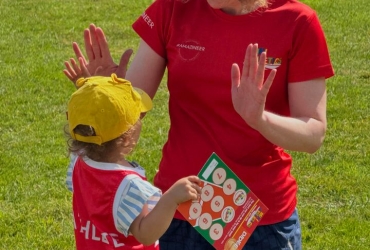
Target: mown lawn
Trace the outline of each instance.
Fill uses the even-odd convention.
[[[151,1],[85,0],[76,1],[38,0],[29,1],[21,0],[1,0],[0,5],[0,71],[1,75],[0,98],[0,249],[73,249],[74,243],[71,210],[71,195],[64,186],[67,162],[63,128],[66,123],[65,113],[67,101],[74,88],[62,74],[63,62],[73,55],[70,42],[76,41],[83,45],[82,31],[92,22],[102,27],[107,34],[113,55],[117,60],[126,47],[136,49],[138,38],[131,29],[131,24]],[[349,1],[341,0],[304,0],[317,11],[325,31],[336,75],[328,81],[328,131],[324,146],[315,154],[292,153],[294,157],[293,172],[299,183],[299,209],[302,225],[304,249],[370,249],[370,189],[368,185],[370,181],[370,135],[370,73],[369,69],[370,49],[370,0]],[[168,95],[164,81],[154,101],[155,108],[145,119],[141,141],[131,157],[147,166],[150,181],[153,177],[161,155],[161,148],[166,139],[169,124],[166,105]]]

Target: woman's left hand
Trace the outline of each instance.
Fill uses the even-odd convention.
[[[245,121],[251,128],[257,129],[259,124],[263,120],[266,98],[273,81],[276,74],[276,70],[272,70],[264,83],[264,76],[266,56],[266,52],[264,52],[258,57],[258,44],[250,44],[247,48],[246,54],[244,60],[242,72],[241,73],[239,67],[235,62],[232,66],[231,76],[232,84],[231,90],[233,106],[236,111]]]

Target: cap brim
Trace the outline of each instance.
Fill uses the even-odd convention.
[[[138,88],[134,88],[136,92],[140,94],[141,98],[141,112],[143,113],[147,112],[153,108],[153,105],[152,100],[148,94],[142,90]]]

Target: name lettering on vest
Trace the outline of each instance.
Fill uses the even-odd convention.
[[[109,238],[113,242],[113,246],[116,248],[124,246],[125,244],[118,241],[118,235],[114,233],[109,233],[103,232],[99,233],[94,225],[90,221],[82,222],[80,219],[80,228],[77,228],[75,220],[74,219],[74,224],[75,228],[79,233],[84,234],[84,238],[87,240],[100,241],[109,245],[110,243]]]

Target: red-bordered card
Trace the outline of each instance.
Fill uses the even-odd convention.
[[[211,244],[218,250],[239,250],[243,247],[268,209],[258,198],[236,175],[214,152],[212,154],[201,170],[198,175],[202,182],[201,184],[202,192],[198,200],[185,202],[179,205],[178,210],[199,233]]]

